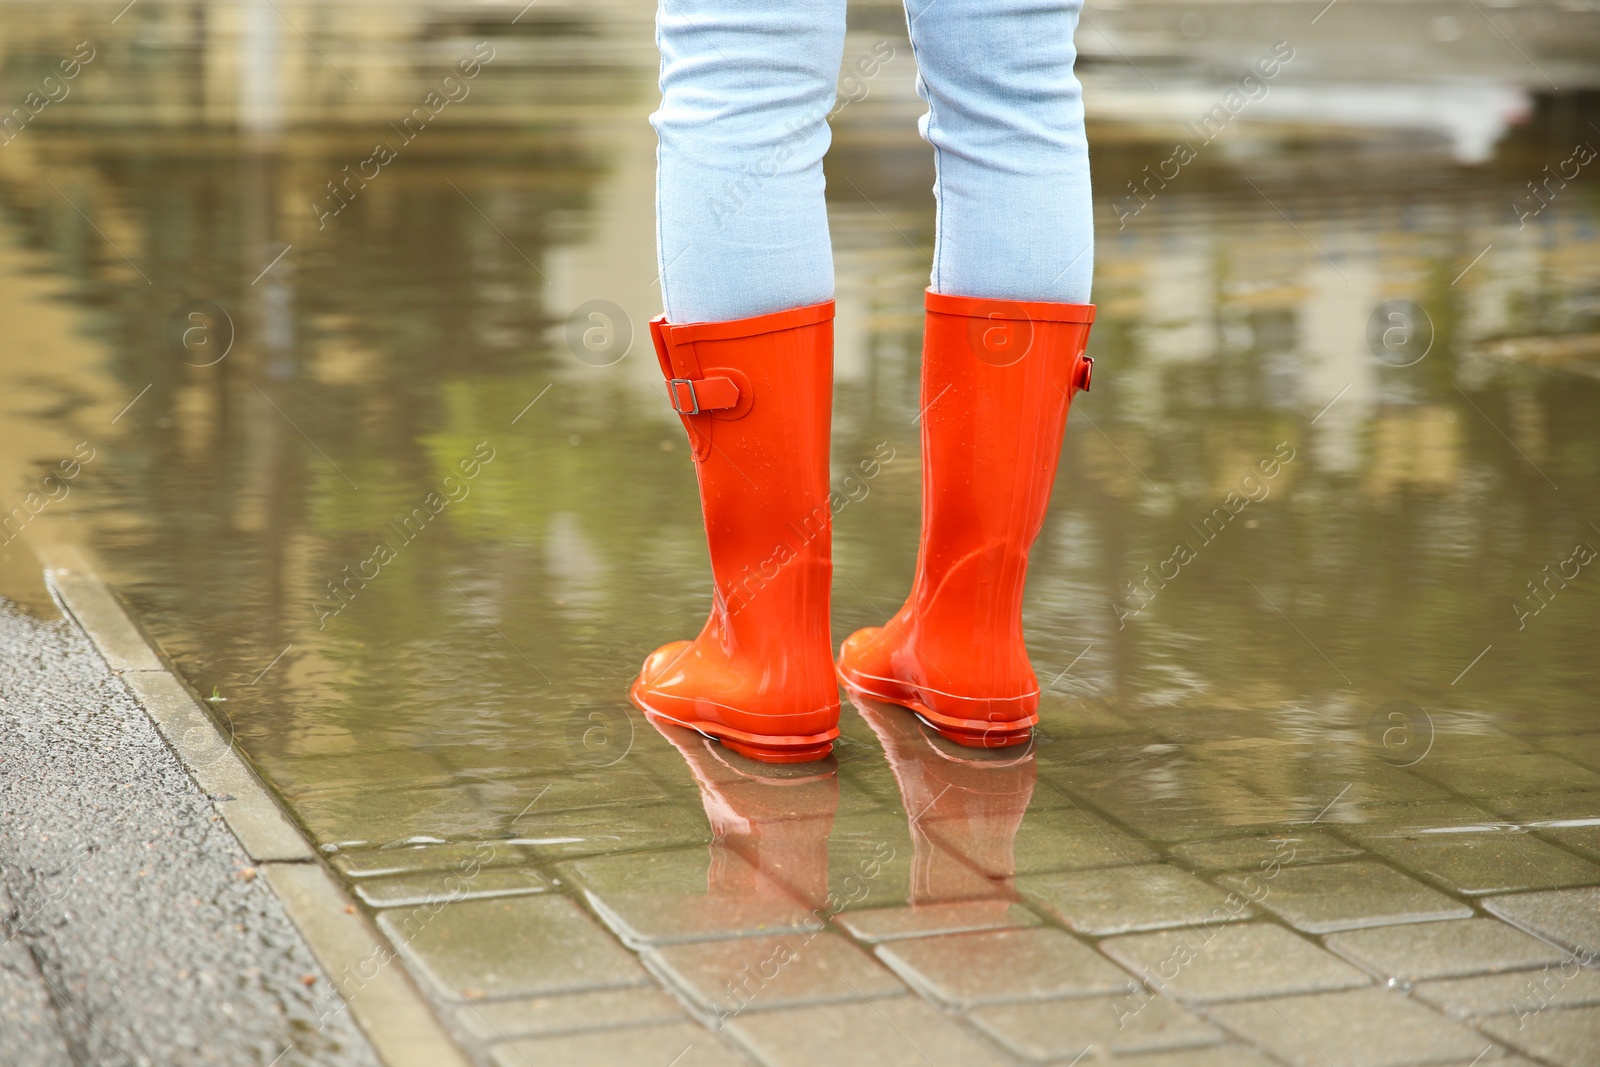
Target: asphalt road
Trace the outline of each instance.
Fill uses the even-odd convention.
[[[378,1061],[277,901],[132,697],[71,622],[35,620],[0,598],[0,1038],[0,1067],[56,1067],[60,1065],[375,1065]]]

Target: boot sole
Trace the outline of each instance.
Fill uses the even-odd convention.
[[[717,741],[736,753],[761,762],[779,764],[811,762],[827,758],[839,733],[837,728],[820,734],[771,736],[755,734],[719,723],[697,720],[685,720],[658,710],[647,703],[641,684],[637,679],[630,688],[630,700],[653,722],[690,730]]]
[[[847,691],[881,702],[907,708],[931,729],[955,743],[972,748],[1000,748],[1026,744],[1031,740],[1033,727],[1040,721],[1036,713],[1027,719],[1000,723],[989,723],[950,716],[936,711],[923,702],[905,693],[890,693],[875,689],[857,677],[838,667],[837,674]]]

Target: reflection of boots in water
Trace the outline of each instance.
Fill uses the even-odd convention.
[[[901,710],[857,697],[853,700],[860,714],[877,736],[898,783],[915,848],[910,904],[925,904],[971,896],[972,866],[983,872],[1003,872],[999,884],[1010,894],[1010,881],[1015,872],[1014,840],[1033,793],[1037,773],[1033,750],[965,748],[950,742]]]
[[[794,894],[810,909],[821,905],[828,895],[828,844],[839,801],[838,779],[833,764],[765,765],[743,760],[707,738],[679,728],[656,724],[659,732],[681,753],[695,778],[713,834],[707,892],[717,895],[766,891],[750,885],[749,868]]]

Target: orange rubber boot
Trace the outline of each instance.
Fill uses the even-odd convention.
[[[657,318],[650,326],[673,406],[683,418],[695,462],[714,580],[712,612],[697,639],[664,645],[647,659],[629,696],[653,721],[694,729],[751,758],[777,764],[826,758],[838,733],[839,695],[831,657],[829,602],[832,566],[828,455],[831,408],[833,307],[831,302],[736,321],[674,325]]]
[[[973,747],[1002,747],[1026,742],[1038,718],[1039,687],[1024,646],[1021,609],[1029,549],[1043,527],[1072,393],[1088,388],[1092,361],[1084,354],[1094,305],[985,300],[928,293],[926,297],[926,324],[922,379],[922,531],[914,585],[906,604],[884,626],[859,630],[843,643],[837,669],[846,686],[866,696],[910,708],[948,739]]]

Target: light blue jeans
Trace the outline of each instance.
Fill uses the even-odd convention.
[[[720,321],[768,313],[831,299],[835,288],[821,164],[831,139],[827,118],[834,105],[845,40],[845,0],[660,0],[657,27],[663,100],[651,120],[659,137],[657,185],[658,256],[665,309],[671,322]],[[1091,189],[1080,85],[1073,72],[1080,0],[906,0],[919,95],[929,105],[919,129],[936,152],[937,227],[931,285],[940,294],[1086,304],[1089,300],[1093,255]],[[904,76],[892,61],[876,77]]]

